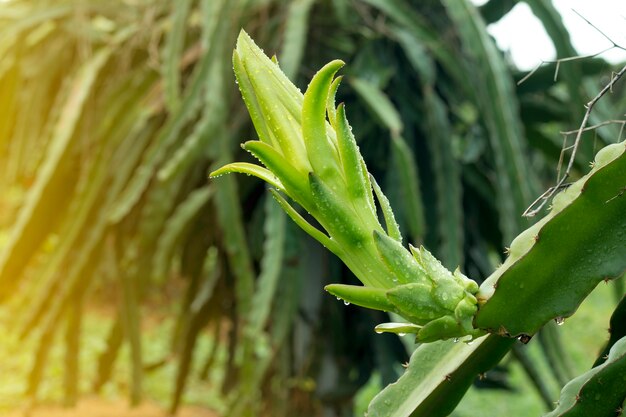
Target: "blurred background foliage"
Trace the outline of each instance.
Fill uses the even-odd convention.
[[[128,0],[124,1],[14,0],[0,3],[0,329],[0,373],[11,376],[0,386],[0,409],[51,400],[71,406],[85,393],[124,394],[136,405],[149,393],[175,412],[183,399],[211,407],[225,416],[357,416],[372,395],[399,376],[413,346],[411,341],[373,333],[373,325],[385,319],[379,313],[346,306],[323,293],[325,283],[357,281],[342,264],[285,218],[260,181],[242,176],[226,176],[209,182],[207,172],[230,161],[248,158],[237,145],[255,135],[232,75],[231,55],[239,29],[244,28],[268,54],[276,54],[283,71],[303,89],[317,68],[337,57],[348,63],[337,101],[343,102],[369,169],[384,187],[409,242],[425,245],[451,269],[459,265],[467,275],[481,282],[503,258],[502,249],[530,222],[519,215],[552,181],[566,135],[558,133],[578,127],[587,101],[611,75],[612,67],[600,58],[562,62],[555,81],[553,65],[545,65],[519,86],[515,83],[523,77],[488,35],[484,25],[500,20],[517,1],[492,0],[477,9],[465,0],[424,1],[396,0]],[[549,405],[586,358],[575,345],[571,350],[553,326],[547,326],[530,348],[516,346],[510,358],[476,385],[504,390],[537,390],[526,410]],[[551,38],[560,58],[576,55],[561,19],[549,1],[526,0]],[[621,139],[619,122],[588,132],[576,160],[574,178],[584,171],[595,150]],[[623,118],[624,94],[614,94],[598,103],[591,124]],[[604,289],[595,306],[610,306]]]

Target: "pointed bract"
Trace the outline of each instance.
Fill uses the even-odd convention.
[[[302,131],[310,162],[314,170],[322,180],[335,180],[339,177],[338,156],[334,147],[327,134],[326,105],[334,75],[344,64],[342,60],[335,60],[327,64],[314,76],[305,93],[302,109]]]

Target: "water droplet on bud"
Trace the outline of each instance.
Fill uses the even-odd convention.
[[[384,333],[383,332],[383,331],[379,329],[375,329],[375,333],[380,334]]]
[[[558,317],[554,319],[556,324],[560,326],[564,324],[565,319],[562,317]]]

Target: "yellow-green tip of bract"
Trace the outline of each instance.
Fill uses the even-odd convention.
[[[402,237],[389,203],[382,190],[369,175],[345,114],[344,105],[336,106],[335,98],[341,78],[335,75],[345,62],[333,60],[316,73],[303,94],[280,70],[277,59],[268,58],[246,33],[241,31],[233,56],[233,65],[239,88],[260,140],[245,142],[243,148],[255,157],[261,165],[244,162],[231,163],[211,173],[212,177],[234,172],[256,176],[275,188],[272,192],[277,202],[300,227],[339,257],[365,286],[333,284],[326,287],[327,291],[348,303],[398,314],[411,323],[381,325],[377,331],[390,331],[398,333],[415,333],[418,342],[478,334],[471,324],[476,308],[477,285],[458,272],[452,273],[445,268],[424,248],[408,250],[402,243]],[[313,216],[322,228],[308,222],[294,202]],[[374,195],[384,216],[384,229],[378,215]]]

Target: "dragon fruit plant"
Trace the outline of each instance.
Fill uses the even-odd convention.
[[[550,319],[560,323],[575,312],[582,301],[598,283],[622,276],[626,264],[624,179],[626,175],[626,142],[611,144],[597,153],[590,172],[554,197],[550,213],[512,240],[507,259],[480,287],[457,270],[450,272],[425,248],[403,247],[401,234],[388,201],[367,169],[347,120],[343,103],[335,106],[335,96],[342,78],[335,75],[344,63],[338,60],[328,63],[315,74],[303,95],[282,72],[276,59],[269,59],[242,30],[233,57],[233,66],[242,95],[259,137],[242,145],[263,165],[241,162],[231,163],[213,172],[212,177],[234,172],[256,176],[270,184],[271,192],[284,210],[298,225],[341,259],[364,285],[360,286],[330,284],[325,289],[344,302],[393,313],[407,322],[378,324],[376,332],[412,333],[421,345],[416,348],[405,374],[378,394],[368,408],[368,415],[397,417],[431,415],[431,404],[437,404],[439,415],[447,415],[466,391],[476,374],[490,368],[509,350],[516,336],[526,343]],[[589,373],[567,385],[562,396],[569,406],[580,408],[587,380],[593,382],[595,373]],[[600,379],[615,380],[608,374],[614,366],[624,366],[623,344],[616,344],[608,355],[610,364],[595,371]],[[614,401],[603,401],[607,395],[623,398],[623,384],[616,380],[617,388],[608,390],[594,402],[584,401],[589,406],[615,409]],[[316,219],[321,229],[310,224],[293,203],[298,205]],[[461,338],[468,343],[455,343]]]
[[[257,158],[263,166],[242,162],[231,163],[213,172],[212,177],[234,172],[252,175],[264,180],[272,187],[271,192],[288,215],[303,229],[342,260],[365,286],[334,284],[326,286],[327,291],[346,302],[365,307],[395,313],[406,319],[408,323],[385,323],[377,326],[376,332],[415,333],[417,342],[430,342],[442,339],[479,336],[481,332],[473,327],[472,320],[477,310],[478,285],[458,271],[450,272],[425,248],[403,247],[401,234],[388,201],[374,179],[368,172],[346,117],[344,104],[335,105],[335,94],[342,79],[335,74],[344,64],[340,59],[328,63],[316,73],[304,94],[283,74],[276,60],[268,58],[243,30],[239,36],[233,56],[233,65],[239,87],[259,137],[243,144],[243,148]],[[296,202],[320,223],[322,230],[310,224],[291,203]],[[375,196],[383,216],[385,228],[378,217]]]

